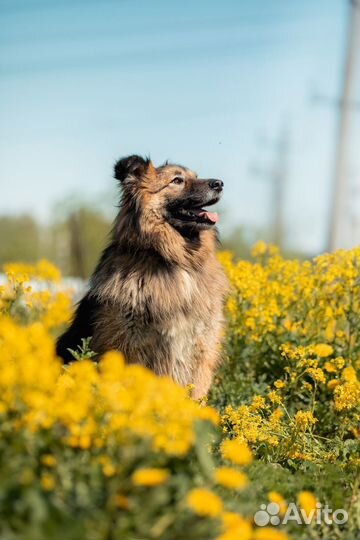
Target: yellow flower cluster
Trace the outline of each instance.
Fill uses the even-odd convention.
[[[68,490],[71,501],[77,485],[67,467],[72,467],[71,459],[82,452],[86,470],[81,474],[91,474],[95,479],[100,469],[105,484],[103,497],[107,510],[109,504],[129,514],[141,506],[140,500],[146,496],[148,506],[156,489],[172,489],[173,483],[181,485],[183,495],[179,503],[182,510],[185,504],[192,513],[192,530],[196,531],[196,521],[200,523],[199,535],[206,529],[209,538],[214,530],[214,520],[221,524],[226,513],[226,502],[214,492],[218,487],[233,490],[244,489],[248,484],[247,474],[233,467],[212,467],[207,483],[210,487],[194,487],[192,469],[196,453],[190,454],[197,443],[199,426],[206,432],[220,421],[218,411],[191,400],[187,389],[182,388],[166,377],[159,378],[142,366],[126,363],[119,352],[108,352],[96,364],[85,358],[64,368],[55,353],[54,338],[49,330],[57,329],[69,318],[71,298],[69,293],[55,290],[51,286],[33,291],[28,283],[30,279],[58,279],[58,274],[43,262],[33,267],[12,264],[7,266],[8,282],[1,291],[0,334],[0,428],[13,437],[25,438],[34,452],[29,463],[37,463],[36,470],[26,465],[19,472],[19,484],[23,486],[36,485],[49,496],[55,496],[58,490]],[[247,446],[229,441],[224,445],[224,455],[235,464],[248,464],[253,456]],[[235,539],[240,531],[253,529],[250,522],[239,516],[229,525],[222,525],[227,540]],[[145,460],[152,455],[163,462],[161,466],[155,466]],[[181,473],[177,474],[171,469],[176,461],[181,464]],[[154,505],[162,505],[162,499],[154,496]],[[114,491],[114,487],[121,479],[121,488]],[[209,524],[204,530],[203,519],[209,519]],[[76,475],[80,474],[81,464],[77,464]]]
[[[221,254],[220,259],[232,284],[232,294],[228,300],[227,311],[230,324],[228,353],[233,366],[237,361],[238,379],[251,375],[255,382],[264,378],[268,384],[262,391],[242,401],[240,396],[235,402],[224,407],[222,421],[224,431],[255,446],[263,444],[269,453],[280,459],[292,458],[311,460],[336,459],[335,438],[330,438],[335,432],[343,438],[355,436],[360,416],[360,248],[321,255],[312,261],[288,260],[282,258],[275,247],[259,242],[251,252],[256,261],[234,261],[230,253]],[[326,410],[327,428],[322,422]]]
[[[44,259],[34,265],[19,263],[9,263],[4,265],[4,270],[8,280],[5,286],[0,288],[0,315],[8,314],[16,321],[22,323],[36,320],[41,323],[48,329],[53,329],[65,324],[70,320],[72,313],[72,298],[71,291],[59,288],[61,275],[58,269],[51,263]]]
[[[11,280],[18,283],[27,281],[31,278],[44,281],[53,282],[59,282],[61,278],[61,274],[57,267],[50,262],[44,259],[43,259],[34,264],[16,263],[8,263],[4,265],[4,271]]]
[[[236,327],[237,334],[247,342],[265,341],[269,334],[275,335],[280,342],[284,343],[289,340],[314,345],[315,352],[321,359],[331,355],[334,347],[347,346],[349,337],[349,314],[354,320],[360,312],[360,301],[358,292],[359,282],[360,248],[323,255],[312,261],[285,260],[277,252],[276,248],[261,243],[253,249],[253,254],[259,258],[258,262],[239,261],[234,263],[229,253],[220,254],[220,258],[234,287],[235,293],[229,300],[228,309],[232,324]]]
[[[108,438],[115,436],[121,441],[130,435],[150,440],[153,448],[174,455],[185,455],[195,441],[194,424],[195,420],[208,420],[216,425],[219,415],[209,407],[202,407],[188,397],[186,390],[179,387],[169,379],[156,377],[153,373],[138,365],[125,365],[123,357],[119,353],[110,352],[102,358],[99,366],[87,360],[78,361],[65,370],[55,355],[54,341],[47,329],[64,324],[69,315],[71,299],[68,293],[62,292],[54,294],[49,290],[34,293],[23,288],[21,292],[25,297],[31,293],[33,306],[30,311],[38,317],[34,323],[31,317],[20,324],[13,312],[5,309],[0,319],[0,343],[1,353],[0,376],[0,412],[14,415],[14,428],[36,430],[53,428],[56,424],[63,427],[63,438],[69,446],[84,448],[104,446]],[[6,294],[13,293],[25,275],[48,280],[59,280],[58,271],[49,263],[42,261],[34,266],[15,264],[7,265],[6,270],[10,276]],[[43,309],[35,309],[37,303]]]
[[[0,368],[0,411],[5,412],[17,411],[16,426],[26,426],[33,431],[59,424],[65,428],[64,437],[70,446],[86,448],[92,445],[101,447],[106,439],[114,434],[121,439],[129,433],[151,440],[153,447],[171,454],[181,455],[186,453],[194,442],[193,422],[204,417],[204,410],[195,402],[188,398],[186,391],[173,383],[170,379],[157,377],[145,368],[135,365],[125,365],[123,358],[119,353],[113,352],[105,355],[98,367],[90,361],[83,360],[73,364],[64,372],[61,368],[60,361],[55,357],[53,341],[42,324],[37,322],[20,328],[10,318],[3,318],[0,322],[0,345],[2,352],[2,360]]]
[[[222,419],[225,432],[231,430],[236,436],[238,440],[245,441],[250,443],[265,442],[272,446],[277,446],[279,443],[279,438],[277,434],[280,430],[281,423],[284,413],[282,409],[278,408],[271,410],[269,404],[265,405],[259,409],[254,409],[254,401],[250,406],[246,405],[242,405],[236,408],[230,405],[226,407]],[[272,391],[268,403],[272,402],[271,398],[278,395]],[[255,396],[254,400],[258,400],[259,396]]]
[[[300,431],[305,431],[313,426],[317,421],[317,420],[310,411],[298,411],[295,415],[294,419],[295,421],[296,428]]]
[[[252,251],[256,262],[234,261],[229,253],[219,255],[233,285],[227,308],[229,327],[227,347],[228,359],[209,400],[222,412],[189,399],[188,392],[167,378],[159,378],[141,366],[125,364],[122,354],[110,351],[96,364],[85,358],[65,368],[55,356],[54,336],[71,316],[71,293],[61,290],[60,276],[56,268],[44,261],[36,265],[7,264],[8,281],[0,290],[0,419],[6,437],[25,437],[27,450],[31,447],[35,454],[18,473],[17,485],[25,487],[35,484],[49,497],[55,496],[59,485],[70,494],[67,499],[63,491],[58,508],[66,500],[76,501],[77,494],[93,481],[102,494],[106,514],[110,507],[122,512],[126,523],[117,536],[142,523],[136,514],[146,497],[146,506],[154,505],[154,519],[144,530],[136,529],[132,537],[145,537],[151,529],[151,537],[163,539],[182,517],[190,523],[194,539],[211,538],[218,540],[284,540],[288,535],[280,528],[255,528],[248,512],[235,505],[253,489],[252,463],[256,456],[265,461],[300,467],[301,459],[318,463],[341,461],[342,443],[346,441],[347,468],[359,465],[358,448],[360,412],[360,249],[323,255],[312,261],[284,260],[275,247],[260,243]],[[280,516],[286,512],[289,490],[282,495],[268,483],[263,497],[279,505]],[[304,484],[296,489],[299,505],[309,514],[318,502],[314,494],[301,490]],[[224,439],[215,444],[212,426],[221,423]],[[63,474],[65,456],[70,456],[66,467],[79,457],[74,469]],[[75,477],[83,465],[85,477],[77,486]],[[162,504],[174,505],[168,513],[158,511]],[[99,474],[105,487],[98,488]],[[263,487],[259,483],[255,489],[258,494]]]

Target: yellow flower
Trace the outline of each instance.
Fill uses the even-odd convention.
[[[245,326],[250,329],[253,330],[256,328],[256,322],[254,318],[255,317],[247,317],[245,320]]]
[[[333,347],[327,344],[318,344],[314,346],[314,350],[315,354],[321,358],[325,358],[333,354]]]
[[[90,435],[86,434],[82,435],[79,438],[78,444],[79,448],[85,449],[90,448],[91,444],[91,439]]]
[[[339,369],[339,370],[343,368],[345,364],[345,361],[343,357],[339,356],[332,360],[332,363],[337,367],[335,368]]]
[[[320,368],[308,368],[306,371],[314,381],[322,383],[326,383],[326,379],[323,370]]]
[[[263,241],[259,241],[252,247],[251,252],[251,254],[254,258],[265,254],[267,250],[267,244]]]
[[[312,427],[318,420],[313,416],[312,412],[308,411],[298,411],[295,415],[294,419],[295,421],[295,425],[298,430],[303,432]]]
[[[214,478],[215,482],[227,488],[237,490],[246,487],[248,484],[248,479],[247,475],[242,472],[236,470],[228,467],[221,467],[216,469],[214,474]]]
[[[103,474],[107,477],[111,477],[115,475],[118,471],[117,467],[114,464],[109,456],[105,454],[99,456],[97,460],[101,465]],[[78,444],[75,445],[78,446]]]
[[[237,513],[233,512],[224,512],[221,517],[222,518],[223,528],[222,526],[223,531],[221,535],[217,537],[216,536],[216,540],[251,540],[252,536],[252,526],[249,520],[245,519]]]
[[[59,282],[61,278],[61,274],[57,267],[50,262],[42,258],[36,265],[34,269],[34,275],[36,278],[48,281]]]
[[[104,380],[108,380],[113,381],[119,380],[124,374],[125,364],[125,360],[124,356],[120,353],[116,351],[110,351],[105,353],[102,357],[100,365],[100,370],[102,374]]]
[[[110,462],[105,464],[104,464],[102,468],[104,476],[109,477],[111,477],[115,475],[117,471],[117,468]],[[139,483],[138,485],[140,485]]]
[[[132,474],[132,481],[134,485],[138,486],[142,486],[151,487],[160,485],[165,483],[169,477],[169,473],[167,470],[158,468],[144,468],[138,469]]]
[[[222,512],[223,508],[223,504],[220,498],[210,490],[203,488],[194,488],[187,494],[186,501],[187,506],[196,514],[203,517],[207,517],[214,518],[219,516]]]
[[[264,409],[266,406],[266,402],[264,397],[259,395],[257,395],[253,397],[252,402],[250,407],[252,411],[256,411],[260,409]]]
[[[273,411],[269,417],[269,421],[268,422],[270,429],[274,430],[275,429],[279,429],[280,424],[282,419],[284,415],[284,412],[279,408],[278,408]]]
[[[197,415],[199,419],[206,420],[212,423],[216,426],[220,424],[220,414],[214,408],[206,406],[207,407],[201,406],[200,405]]]
[[[331,362],[328,361],[324,363],[324,370],[329,373],[336,373],[337,369],[335,365]]]
[[[57,461],[55,457],[51,454],[44,454],[41,458],[41,463],[44,465],[48,467],[55,467],[57,463]]]
[[[225,440],[221,447],[221,451],[223,458],[235,464],[240,465],[247,465],[251,463],[253,459],[253,456],[251,451],[247,444],[243,442],[236,439],[230,440]]]
[[[335,387],[334,394],[335,399],[334,401],[335,409],[339,411],[349,410],[354,408],[360,404],[360,381],[354,382],[345,382]]]
[[[331,379],[327,384],[327,388],[332,391],[333,390],[340,384],[341,384],[341,381],[336,379]]]
[[[346,367],[342,370],[341,377],[344,381],[349,382],[355,382],[357,381],[357,377],[355,369],[351,366],[347,366],[349,367]]]
[[[116,494],[115,497],[115,504],[118,508],[126,510],[127,509],[130,507],[130,503],[128,498],[125,496],[121,494]]]
[[[311,392],[312,393],[314,389],[313,385],[306,381],[305,380],[302,384],[302,388],[307,392]]]
[[[287,331],[291,332],[294,328],[294,326],[292,322],[287,318],[283,321],[283,325]]]
[[[253,534],[252,540],[288,540],[289,538],[287,534],[283,531],[281,531],[277,529],[269,527],[264,527],[262,528],[256,529]]]
[[[52,475],[48,474],[43,474],[40,481],[42,488],[46,491],[51,491],[54,489],[55,485],[55,479]]]
[[[268,493],[268,497],[269,501],[278,504],[280,510],[279,511],[280,515],[284,515],[286,512],[287,506],[288,506],[286,501],[282,496],[282,495],[275,491],[271,491]]]
[[[260,240],[252,247],[251,252],[252,257],[256,258],[265,255],[273,256],[277,254],[279,251],[278,247],[274,245],[265,243],[264,241]]]
[[[276,391],[272,391],[268,392],[268,399],[274,404],[281,404],[281,398],[277,393]]]
[[[298,504],[301,509],[303,509],[307,516],[310,517],[311,513],[314,512],[315,514],[317,499],[314,494],[308,491],[300,491],[297,497]]]
[[[46,300],[44,300],[44,304],[46,308],[43,314],[42,319],[42,323],[49,329],[57,327],[66,323],[71,319],[72,309],[72,305],[70,296],[66,293],[60,291],[56,293],[51,296]]]

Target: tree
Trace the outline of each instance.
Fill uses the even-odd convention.
[[[30,263],[35,262],[40,257],[40,228],[36,221],[32,216],[24,214],[19,216],[0,216],[0,235],[1,239],[0,246],[0,263],[2,266],[5,262],[14,261],[20,261]]]

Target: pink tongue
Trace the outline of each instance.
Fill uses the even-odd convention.
[[[214,223],[217,223],[219,219],[219,217],[217,213],[216,212],[212,212],[204,211],[205,212],[200,212],[199,215],[201,217],[206,217],[206,218]]]

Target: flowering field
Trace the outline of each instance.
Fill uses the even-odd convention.
[[[141,366],[126,366],[120,353],[108,352],[97,365],[91,361],[90,342],[76,353],[81,360],[64,369],[54,353],[54,340],[71,316],[71,292],[59,289],[60,272],[44,260],[33,266],[10,263],[4,268],[8,281],[0,290],[0,540],[14,540],[124,540],[268,540],[338,538],[354,540],[360,527],[359,477],[360,455],[360,382],[357,376],[360,368],[360,249],[323,256],[304,262],[282,259],[275,249],[260,242],[253,250],[254,262],[233,261],[229,253],[220,255],[233,286],[226,310],[229,321],[224,363],[218,374],[207,404],[191,401],[187,391],[166,378],[158,378]],[[320,505],[347,511],[348,519],[344,524],[318,518]],[[308,525],[290,520],[283,522],[292,502],[308,517]],[[271,502],[277,516],[259,523],[253,516]],[[32,291],[29,280],[43,284]]]

